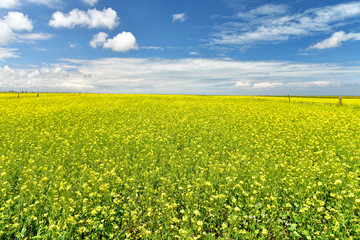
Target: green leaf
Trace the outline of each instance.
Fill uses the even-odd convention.
[[[32,237],[32,239],[42,239],[44,237],[42,236],[36,236]]]
[[[310,235],[308,231],[307,230],[303,230],[302,232],[305,236],[309,236]]]
[[[294,231],[296,230],[297,224],[291,224],[291,225],[288,229],[288,230],[293,232]]]

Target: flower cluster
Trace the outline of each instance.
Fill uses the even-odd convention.
[[[360,234],[360,117],[355,98],[350,106],[325,103],[325,99],[300,99],[289,103],[282,98],[218,96],[182,96],[79,94],[41,94],[38,98],[25,93],[19,99],[6,94],[0,95],[0,239],[22,239],[34,237],[48,239],[232,239],[325,239],[344,238],[353,239]]]

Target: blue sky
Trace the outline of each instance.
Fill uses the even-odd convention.
[[[192,94],[290,95],[360,95],[360,1],[314,1],[214,0],[71,0],[0,0],[0,90],[66,92]]]

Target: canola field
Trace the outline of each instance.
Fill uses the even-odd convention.
[[[239,96],[190,96],[79,94],[30,94],[2,93],[0,100],[0,239],[337,239],[357,239],[360,233],[360,99],[343,99],[344,106],[340,107],[337,99],[292,98],[290,104],[286,98]]]

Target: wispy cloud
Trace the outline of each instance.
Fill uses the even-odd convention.
[[[35,4],[44,5],[45,5],[51,8],[56,8],[56,7],[61,5],[62,3],[63,5],[63,1],[61,0],[23,0],[26,2]]]
[[[309,81],[289,82],[285,82],[283,79],[282,81],[272,82],[266,82],[268,81],[262,82],[241,81],[240,81],[235,84],[235,87],[243,88],[248,89],[254,88],[255,89],[262,89],[281,88],[297,87],[301,88],[318,87],[338,86],[342,84],[338,82],[328,81]]]
[[[264,17],[265,16],[269,17],[270,16],[275,16],[282,15],[288,13],[289,9],[290,8],[286,5],[282,4],[278,5],[272,4],[267,4],[251,10],[247,12],[240,12],[235,15],[236,18],[239,18],[247,20],[251,19],[254,20],[254,19],[262,16]]]
[[[52,34],[44,33],[30,33],[28,34],[18,34],[16,35],[19,40],[26,41],[45,40],[48,40],[52,38],[53,36]]]
[[[338,85],[341,83],[333,83],[329,81],[311,81],[309,82],[304,82],[290,83],[287,85],[298,87],[326,87],[332,84]]]
[[[41,52],[45,52],[49,50],[48,49],[39,47],[36,47],[35,49]]]
[[[6,9],[10,9],[15,7],[19,5],[21,3],[17,0],[1,0],[0,3],[0,9],[2,8]]]
[[[252,83],[249,81],[239,81],[238,83],[237,81],[234,87],[247,88],[252,86]]]
[[[359,41],[360,39],[360,33],[350,33],[346,34],[345,32],[341,31],[337,32],[335,32],[331,37],[326,39],[311,46],[307,49],[323,49],[340,47],[344,41],[356,40]]]
[[[258,83],[254,83],[253,86],[255,88],[269,88],[280,87],[284,85],[282,82],[262,82]]]
[[[91,6],[95,6],[99,0],[82,0],[83,2]]]
[[[342,4],[310,9],[300,13],[292,13],[290,8],[286,5],[280,5],[268,4],[246,12],[240,12],[232,17],[231,21],[217,27],[218,32],[213,35],[212,44],[222,44],[247,46],[255,44],[267,43],[275,41],[285,41],[293,37],[298,37],[307,36],[316,33],[331,31],[337,24],[347,24],[347,21],[356,17],[360,16],[360,2],[351,2]]]
[[[172,22],[178,21],[183,22],[186,20],[186,13],[180,13],[176,14],[173,14],[172,17]]]
[[[79,48],[79,45],[75,43],[69,42],[68,45],[69,48]]]
[[[19,57],[19,55],[16,51],[19,49],[9,48],[0,48],[0,61],[4,61],[7,58],[15,58]]]
[[[32,4],[45,5],[51,8],[55,8],[63,4],[62,0],[1,0],[0,3],[0,9],[13,9],[28,3]],[[96,1],[94,0],[83,0],[86,1]]]
[[[216,94],[248,94],[281,93],[285,94],[290,90],[294,91],[298,89],[304,90],[332,88],[335,93],[343,86],[354,84],[360,89],[360,69],[359,65],[347,66],[332,64],[313,64],[285,62],[251,62],[217,59],[189,58],[180,59],[150,58],[104,58],[106,59],[88,60],[67,59],[61,64],[30,69],[0,69],[0,77],[3,81],[0,90],[15,89],[51,91],[80,91],[103,92],[138,93]],[[320,89],[317,94],[322,94]]]
[[[157,50],[164,51],[164,48],[159,46],[142,46],[141,49],[152,50]]]
[[[190,53],[189,51],[189,55],[191,55],[196,56],[201,54],[195,51],[191,51]]]

